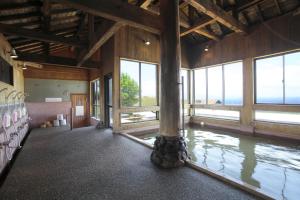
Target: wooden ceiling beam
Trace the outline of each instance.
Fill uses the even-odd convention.
[[[141,0],[138,4],[138,6],[144,9],[147,9],[151,3],[153,1],[151,0]]]
[[[254,0],[249,3],[245,4],[241,6],[237,9],[237,12],[240,12],[244,10],[254,6],[265,1],[266,0]]]
[[[187,6],[189,4],[187,2],[183,1],[184,2],[180,3],[179,8],[181,9]]]
[[[153,33],[159,34],[161,29],[160,21],[160,17],[146,10],[122,1],[118,0],[98,0],[96,4],[94,0],[61,0],[60,3],[63,3],[72,7],[94,15],[94,16],[98,16],[117,22],[121,22],[131,26],[143,29]]]
[[[34,40],[38,40],[46,42],[50,42],[59,43],[71,46],[85,47],[85,44],[73,38],[65,38],[65,37],[48,34],[47,34],[40,32],[30,30],[17,27],[16,27],[12,25],[0,24],[0,32],[6,34],[11,35],[15,35],[20,37],[29,38]]]
[[[273,0],[276,7],[279,15],[283,14],[282,13],[281,7],[280,6],[278,0]]]
[[[34,11],[36,12],[32,12],[20,14],[7,15],[3,16],[0,17],[0,22],[14,21],[18,20],[22,20],[28,18],[34,18],[34,17],[38,18],[43,14],[39,11]]]
[[[208,17],[203,19],[202,19],[199,21],[197,23],[186,30],[182,32],[181,33],[180,35],[181,37],[186,35],[190,33],[198,30],[199,29],[203,28],[208,25],[214,22],[215,22],[215,20]]]
[[[11,10],[22,9],[32,7],[38,7],[42,6],[42,2],[40,1],[33,0],[29,1],[25,3],[11,3],[11,2],[6,4],[2,4],[0,7],[0,10],[3,11],[7,11]]]
[[[98,29],[95,35],[98,37],[94,41],[89,44],[91,44],[88,50],[86,50],[82,51],[79,57],[79,61],[77,65],[79,67],[85,63],[103,44],[119,30],[124,24],[121,22],[108,22],[107,24],[105,23]]]
[[[227,13],[222,9],[218,6],[214,4],[210,1],[202,0],[183,0],[185,1],[195,8],[200,12],[202,12],[207,15],[214,19],[225,26],[235,31],[236,32],[240,32],[247,33],[248,31],[247,27],[232,16]]]
[[[82,68],[90,68],[90,69],[99,67],[100,63],[91,61],[89,61],[85,63],[81,67],[77,67],[77,60],[75,59],[63,57],[53,56],[48,56],[43,54],[39,54],[23,53],[18,52],[18,58],[14,59],[17,60],[21,61],[32,62],[42,64],[53,65],[69,67]]]
[[[48,0],[44,0],[43,3],[43,5],[41,9],[42,13],[41,22],[42,26],[41,24],[42,31],[46,34],[50,31],[51,13],[51,2]],[[45,42],[43,42],[43,46],[44,50],[45,51],[48,56],[49,54],[49,43]]]
[[[212,33],[209,32],[203,28],[201,29],[194,30],[194,32],[196,32],[198,34],[206,37],[213,40],[218,41],[220,40],[220,38]],[[180,26],[186,29],[190,29],[191,27],[191,26],[188,20],[183,18],[182,16],[180,19]],[[185,30],[182,31],[185,32]]]
[[[93,34],[92,38],[97,37],[94,42],[91,39],[91,32],[95,31],[94,30],[94,26],[92,29],[90,26],[92,25],[89,25],[89,30],[88,34],[89,34],[90,45],[88,50],[84,50],[80,53],[79,57],[79,61],[77,66],[80,66],[85,62],[111,37],[121,28],[124,24],[120,22],[109,22],[102,24],[102,26],[98,28],[97,33]],[[146,0],[140,2],[139,6],[144,9],[147,9],[151,2],[151,0]]]

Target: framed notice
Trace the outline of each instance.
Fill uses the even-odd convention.
[[[75,109],[75,116],[84,116],[84,106],[76,106]]]

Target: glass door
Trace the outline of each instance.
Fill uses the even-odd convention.
[[[105,75],[105,122],[106,126],[112,128],[113,126],[113,111],[112,89],[113,87],[112,74],[107,74],[109,75]]]

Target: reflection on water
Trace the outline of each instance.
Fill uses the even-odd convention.
[[[300,199],[300,170],[300,145],[287,142],[257,137],[235,134],[226,133],[226,132],[202,128],[197,130],[189,128],[185,133],[188,150],[193,161],[199,165],[235,178],[261,189],[269,195],[277,199],[281,199],[296,200]],[[147,143],[154,144],[156,133],[142,137]]]

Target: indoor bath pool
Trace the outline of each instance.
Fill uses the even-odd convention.
[[[202,128],[192,129],[190,128],[185,131],[187,145],[192,161],[198,165],[219,173],[242,181],[261,189],[264,193],[274,198],[279,199],[300,200],[300,144],[286,141],[281,141],[273,139],[269,139],[238,134],[234,134],[222,131]],[[153,144],[158,133],[154,133],[138,137],[149,144]]]

